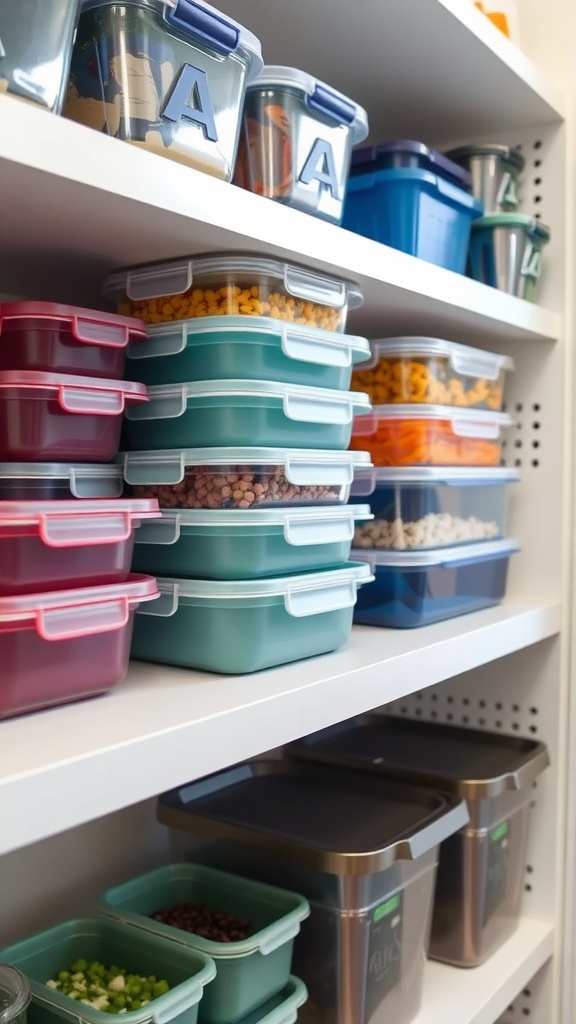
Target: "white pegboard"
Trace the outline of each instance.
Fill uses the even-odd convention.
[[[546,965],[517,996],[502,1016],[498,1020],[495,1024],[557,1024],[572,1024],[572,1022],[562,1020],[556,1016],[552,1016],[552,976],[551,965]]]

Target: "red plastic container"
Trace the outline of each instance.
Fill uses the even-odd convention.
[[[104,694],[125,678],[128,666],[134,611],[143,602],[159,597],[155,578],[133,574],[123,584],[0,598],[0,720],[39,710]]]
[[[0,596],[7,596],[83,586],[92,586],[123,582],[129,575],[136,528],[141,522],[161,515],[157,500],[122,500],[10,502],[0,502]]]
[[[107,462],[118,453],[124,407],[128,405],[149,400],[145,385],[122,381],[30,371],[0,371],[0,461],[68,461]]]
[[[0,370],[34,370],[119,379],[124,375],[128,345],[146,339],[146,327],[140,320],[99,311],[52,303],[22,301],[0,304]]]

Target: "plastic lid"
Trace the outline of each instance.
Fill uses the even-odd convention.
[[[94,491],[101,485],[116,492],[109,497],[121,497],[123,486],[122,467],[112,464],[82,464],[13,462],[15,463],[0,463],[0,480],[33,480],[42,482],[49,481],[67,481],[71,492],[75,498],[95,497]]]
[[[383,421],[413,420],[434,422],[439,421],[450,423],[452,431],[456,436],[475,438],[497,439],[500,435],[501,431],[513,425],[514,421],[508,414],[474,409],[462,409],[450,406],[406,404],[375,406],[369,414],[357,418],[354,423],[353,432],[356,437],[371,435],[377,429],[377,425]]]
[[[371,340],[370,344],[373,354],[371,365],[376,365],[379,357],[398,357],[410,359],[421,357],[431,357],[436,356],[448,359],[455,372],[465,376],[478,377],[489,380],[497,380],[502,371],[514,371],[514,362],[510,357],[499,355],[444,339],[416,336],[401,337]],[[367,369],[367,365],[359,368]]]
[[[256,285],[258,276],[268,276],[280,281],[285,291],[294,297],[339,309],[346,307],[353,309],[360,307],[364,300],[358,284],[322,273],[302,266],[252,254],[233,253],[229,255],[218,253],[201,255],[187,259],[173,260],[120,271],[109,276],[104,285],[104,295],[113,299],[123,293],[131,300],[135,301],[185,293],[191,288],[194,280],[203,275],[213,277],[230,274],[241,274],[257,279],[252,282]]]
[[[33,371],[1,371],[0,376],[0,389],[15,389],[28,390],[31,398],[44,399],[44,395],[33,392],[57,392],[58,403],[62,410],[73,414],[96,415],[120,415],[124,410],[126,405],[148,401],[147,387],[139,383]]]
[[[61,304],[30,301],[0,303],[0,336],[5,323],[22,319],[61,323],[65,322],[70,325],[72,335],[77,342],[107,347],[124,348],[129,344],[146,338],[146,327],[139,319]]]
[[[340,521],[374,519],[370,506],[366,505],[337,505],[289,508],[235,509],[212,510],[204,509],[161,510],[161,521],[158,525],[165,523],[178,523],[183,528],[191,526],[227,527],[256,527],[274,525],[284,526],[288,524],[320,524]]]
[[[185,598],[255,598],[271,596],[283,596],[296,593],[305,593],[326,587],[332,589],[340,583],[354,581],[358,586],[371,581],[372,577],[367,565],[350,562],[339,568],[308,573],[251,580],[223,581],[159,577],[157,581],[161,593],[176,591],[179,596]]]
[[[392,487],[401,485],[429,487],[444,486],[462,487],[475,486],[500,486],[519,481],[520,475],[517,469],[506,467],[498,467],[492,468],[418,466],[414,467],[360,467],[356,470],[351,492],[354,497],[370,496],[378,487]]]
[[[498,156],[502,161],[515,166],[519,171],[523,170],[525,163],[525,158],[519,150],[503,144],[475,144],[456,148],[446,152],[445,157],[452,161],[459,163],[475,156]]]
[[[346,126],[352,130],[352,145],[364,140],[368,133],[368,118],[365,110],[341,93],[307,73],[291,67],[272,65],[265,65],[258,78],[251,83],[249,89],[263,89],[273,87],[287,87],[305,95],[306,103],[310,108],[332,121]]]
[[[287,480],[298,485],[347,484],[352,482],[355,470],[360,467],[372,467],[371,455],[366,452],[305,449],[231,447],[224,448],[171,449],[122,453],[116,459],[123,463],[124,479],[131,484],[177,484],[183,480],[187,469],[220,466],[273,467],[282,466]]]
[[[488,227],[525,227],[529,235],[543,243],[549,242],[550,238],[550,228],[538,219],[530,216],[518,213],[499,213],[489,215],[476,219],[472,224],[472,231],[476,231]]]
[[[0,962],[0,1024],[9,1024],[17,1018],[27,1007],[30,1002],[31,996],[30,988],[27,978],[18,970],[10,965]]]
[[[37,536],[49,548],[68,548],[80,546],[119,543],[126,541],[141,521],[160,517],[157,499],[84,500],[80,502],[73,499],[66,501],[0,501],[0,540],[22,536]]]
[[[397,139],[382,143],[357,149],[353,152],[351,166],[353,172],[357,169],[368,169],[365,165],[377,163],[380,157],[406,156],[418,159],[419,165],[438,174],[464,189],[470,192],[472,181],[470,173],[463,169],[446,156],[418,141],[401,139]]]
[[[413,550],[405,551],[374,549],[353,549],[352,554],[354,558],[368,563],[373,570],[378,567],[403,569],[449,568],[509,557],[520,550],[519,542],[510,538],[493,541],[485,541],[420,551]]]

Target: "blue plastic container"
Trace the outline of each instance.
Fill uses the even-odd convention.
[[[396,139],[374,145],[358,147],[353,152],[350,172],[352,176],[382,169],[407,168],[416,168],[429,171],[440,176],[467,191],[472,193],[472,177],[471,172],[440,152],[418,141],[401,139]]]
[[[352,558],[369,563],[375,578],[374,583],[360,589],[354,615],[355,623],[393,628],[411,628],[426,625],[499,604],[505,595],[509,557],[520,549],[515,540],[499,540],[448,548],[420,551],[368,551],[364,549],[353,549]]]
[[[465,274],[472,221],[483,214],[483,206],[467,192],[438,174],[414,167],[373,170],[357,174],[350,178],[342,225],[347,229],[458,273]]]

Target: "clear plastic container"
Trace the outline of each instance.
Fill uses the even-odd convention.
[[[353,372],[352,388],[367,392],[374,405],[415,403],[482,409],[498,412],[502,409],[505,375],[515,369],[511,358],[437,338],[417,337],[400,337],[371,341],[372,358]]]
[[[64,112],[67,117],[119,139],[229,181],[233,172],[245,86],[262,69],[261,48],[257,37],[202,0],[131,0],[128,4],[113,0],[83,0],[72,60],[70,79]]]
[[[31,370],[101,377],[120,380],[124,375],[128,346],[146,339],[146,330],[141,321],[93,310],[51,303],[25,301],[0,304],[0,370]]]
[[[137,533],[133,564],[134,570],[169,576],[189,576],[223,580],[241,580],[321,570],[341,565],[349,559],[355,521],[372,518],[369,505],[346,506],[332,505],[325,507],[308,507],[296,509],[200,510],[164,511],[161,519],[144,525]]]
[[[145,386],[128,382],[33,371],[0,371],[0,461],[67,461],[108,462],[118,453],[124,407],[148,401]]]
[[[77,958],[85,958],[90,962],[96,960],[108,966],[115,964],[126,969],[130,973],[148,976],[152,974],[169,982],[170,990],[139,1009],[122,1015],[127,1024],[170,1024],[196,1024],[199,1004],[205,987],[215,977],[216,971],[213,961],[203,953],[168,941],[158,936],[126,928],[117,922],[99,917],[69,920],[19,941],[3,949],[1,955],[9,962],[26,970],[35,1003],[55,1014],[59,1019],[78,1024],[109,1024],[111,1015],[70,997],[47,985],[48,980],[57,978],[58,972],[68,968]]]
[[[476,966],[486,960],[513,933],[518,923],[524,882],[531,799],[534,780],[551,763],[545,745],[530,739],[390,716],[367,715],[297,741],[290,749],[291,755],[342,768],[364,769],[384,778],[394,778],[456,794],[466,799],[470,824],[447,839],[441,848],[429,956],[460,966]]]
[[[354,615],[354,621],[360,624],[396,628],[412,628],[431,624],[499,604],[505,595],[510,556],[519,550],[518,541],[502,539],[490,542],[463,544],[455,547],[423,551],[384,551],[352,549],[352,558],[366,561],[375,577],[374,583],[362,591]]]
[[[119,313],[140,318],[147,324],[151,324],[209,316],[264,316],[333,331],[344,331],[348,310],[360,307],[364,299],[358,285],[305,267],[253,254],[227,254],[215,253],[115,272],[105,282],[104,294],[117,302]]]
[[[465,409],[457,410],[441,406],[418,406],[411,405],[375,406],[370,415],[355,419],[351,444],[352,449],[368,449],[375,466],[407,466],[428,465],[451,466],[498,466],[501,458],[501,432],[514,423],[508,414]]]
[[[124,485],[122,467],[113,464],[103,465],[55,463],[10,462],[12,463],[0,463],[0,501],[46,501],[75,499],[114,499],[122,496]]]
[[[223,581],[171,578],[158,578],[161,599],[136,617],[132,649],[132,656],[138,659],[228,674],[242,674],[334,651],[349,640],[358,588],[374,579],[367,565],[349,563],[337,569],[257,580]]]
[[[30,989],[26,976],[14,967],[0,961],[0,1024],[26,1024],[27,1018],[27,1010],[31,997]]]
[[[158,819],[170,827],[177,855],[196,860],[191,833],[216,840],[205,848],[205,856],[219,866],[234,865],[237,872],[302,892],[310,900],[311,912],[295,944],[294,967],[307,986],[310,998],[298,1019],[305,1024],[347,1024],[364,1021],[409,1024],[420,1009],[439,844],[465,825],[468,815],[463,798],[375,776],[291,760],[258,760],[231,768],[161,796],[158,805]]]
[[[434,467],[359,469],[352,487],[352,502],[363,502],[370,495],[370,508],[374,515],[373,520],[356,526],[353,543],[355,548],[376,549],[414,550],[452,546],[475,541],[499,539],[505,535],[508,509],[509,484],[520,480],[518,471],[510,468],[480,469],[457,468],[450,470]]]
[[[366,452],[342,452],[296,449],[252,448],[184,449],[125,453],[118,458],[123,461],[124,478],[138,497],[157,498],[161,507],[171,509],[242,509],[287,506],[341,504],[347,502],[355,472],[358,468],[370,468],[372,464]]]
[[[370,346],[365,338],[285,322],[264,317],[220,316],[157,325],[148,328],[148,340],[129,352],[129,371],[131,376],[151,385],[170,383],[239,378],[250,368],[252,379],[274,381],[346,390],[350,387],[353,365],[370,357]]]
[[[207,1024],[235,1024],[283,990],[289,981],[294,942],[300,930],[300,924],[310,913],[308,901],[299,895],[198,864],[176,864],[162,867],[107,891],[99,900],[98,908],[100,913],[126,925],[200,951],[216,963],[216,978],[203,996],[200,1019]],[[215,941],[152,919],[154,912],[184,904],[207,907],[211,910],[249,922],[249,935],[241,941]]]
[[[17,0],[17,3],[5,2],[0,6],[0,93],[7,93],[35,103],[55,113],[60,113],[64,99],[73,40],[80,5],[78,0]]]
[[[203,447],[223,447],[237,445],[262,445],[345,450],[350,442],[354,417],[371,410],[367,395],[359,393],[275,382],[248,380],[221,380],[153,386],[148,390],[149,402],[139,407],[133,406],[126,410],[126,434],[130,447],[136,450],[187,447],[192,444]]]
[[[247,89],[234,183],[258,194],[335,223],[341,222],[352,147],[363,140],[368,133],[368,120],[365,110],[326,84],[295,68],[279,66],[265,66],[261,74]]]
[[[125,582],[130,572],[135,532],[142,522],[161,516],[156,501],[125,499],[108,501],[4,501],[0,503],[0,595],[7,596],[83,586],[93,586]]]
[[[160,596],[153,577],[133,575],[120,584],[0,598],[0,663],[2,667],[0,686],[0,720],[106,693],[123,679],[127,673],[134,611],[143,602],[151,601]]]
[[[470,258],[471,276],[482,283],[529,301],[535,301],[542,271],[542,251],[550,240],[550,229],[538,219],[517,213],[502,213],[481,218],[474,225],[470,241]]]
[[[506,145],[481,143],[460,147],[445,154],[471,174],[472,182],[472,190],[475,197],[483,204],[485,214],[490,214],[517,210],[519,203],[519,180],[525,165],[525,158],[519,150]]]

